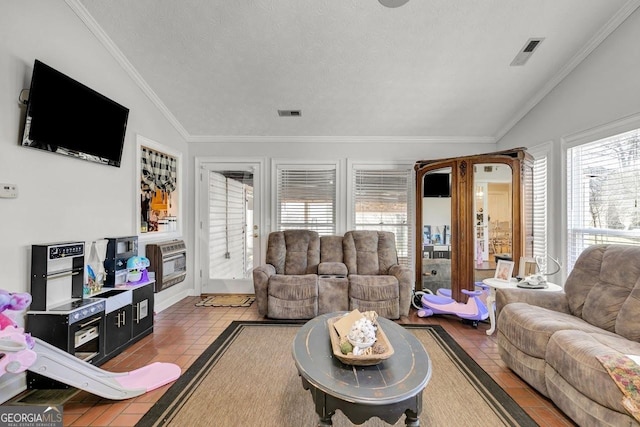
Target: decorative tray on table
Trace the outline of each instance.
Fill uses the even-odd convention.
[[[395,352],[379,323],[377,325],[376,342],[384,346],[387,349],[383,353],[362,355],[343,354],[340,347],[341,341],[334,325],[336,321],[340,320],[344,316],[340,316],[328,319],[328,327],[334,356],[339,359],[342,363],[350,365],[365,366],[375,365],[389,358]]]

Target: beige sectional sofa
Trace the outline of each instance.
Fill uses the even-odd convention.
[[[253,269],[253,280],[259,314],[276,319],[309,319],[324,313],[357,309],[361,311],[375,310],[380,316],[393,319],[408,315],[413,287],[413,276],[409,267],[398,265],[394,233],[368,230],[346,232],[344,236],[320,236],[313,230],[288,230],[269,234],[265,264]]]
[[[502,289],[497,292],[498,321],[497,326],[500,355],[509,368],[554,403],[580,426],[639,426],[638,422],[622,407],[623,394],[596,356],[640,354],[640,247],[624,245],[596,245],[588,248],[581,254],[565,283],[564,292],[538,292],[520,289]]]

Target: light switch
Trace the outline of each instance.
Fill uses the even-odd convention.
[[[0,183],[0,198],[17,198],[18,196],[18,190],[17,185],[13,184]]]

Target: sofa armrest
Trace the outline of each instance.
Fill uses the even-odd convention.
[[[410,268],[406,266],[394,265],[389,268],[389,274],[393,276],[398,280],[399,288],[399,312],[400,316],[408,316],[411,305],[412,293],[414,285],[414,276]]]
[[[318,275],[336,275],[347,276],[348,272],[347,268],[345,264],[341,262],[321,262],[318,266]]]
[[[267,315],[268,309],[268,288],[269,278],[277,272],[274,266],[270,264],[265,264],[255,268],[252,272],[253,276],[253,282],[257,305],[259,314],[265,316]]]
[[[567,298],[565,292],[554,292],[540,291],[525,289],[507,289],[503,288],[496,291],[496,320],[499,316],[500,312],[503,307],[510,303],[521,302],[541,307],[558,312],[570,314]]]

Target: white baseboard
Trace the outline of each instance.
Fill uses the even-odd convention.
[[[26,373],[21,373],[19,374],[6,374],[0,377],[0,403],[3,403],[13,398],[19,394],[26,390],[27,386],[26,381]]]
[[[154,304],[154,312],[158,313],[164,310],[188,296],[195,296],[194,289],[185,289],[175,294],[163,299],[159,302],[156,295],[156,300]]]

